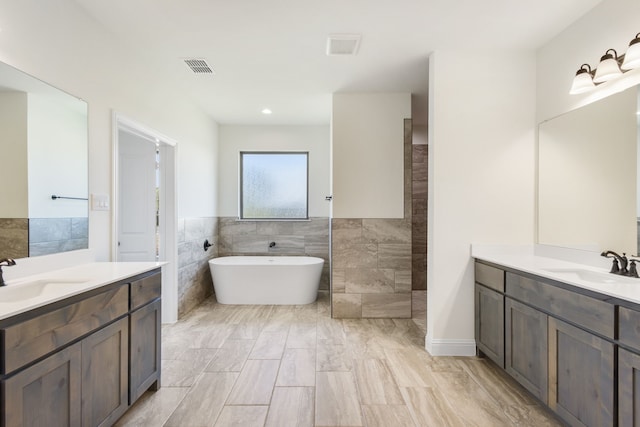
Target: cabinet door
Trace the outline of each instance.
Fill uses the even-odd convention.
[[[131,313],[130,318],[130,391],[129,396],[131,405],[151,386],[156,390],[160,387],[161,356],[160,352],[161,346],[160,340],[161,332],[161,299],[156,301],[141,308]]]
[[[4,397],[4,409],[2,413],[2,426],[15,426],[33,427],[40,426],[81,426],[81,408],[80,404],[81,382],[81,349],[80,344],[75,344],[43,360],[7,379],[2,381],[2,393]]]
[[[501,367],[504,368],[504,295],[477,284],[475,286],[475,335],[477,348],[488,357]]]
[[[543,402],[547,403],[548,383],[548,351],[547,340],[548,334],[547,315],[507,297],[505,301],[505,370],[526,388]]]
[[[640,426],[640,355],[634,353],[621,348],[620,347],[618,357],[618,382],[619,404],[619,426],[624,427],[632,427]]]
[[[608,341],[549,316],[549,386],[548,403],[551,409],[572,426],[614,426],[614,345]]]
[[[126,317],[94,333],[82,341],[82,418],[84,427],[105,426],[110,426],[128,409],[128,320]]]

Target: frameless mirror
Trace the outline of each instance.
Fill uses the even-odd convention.
[[[638,110],[638,89],[634,87],[539,124],[538,156],[538,243],[590,250],[602,250],[607,249],[634,254],[638,252],[638,235],[637,218],[640,211],[638,192],[638,143],[639,139]]]
[[[8,65],[0,63],[0,189],[0,257],[20,258],[88,248],[88,145],[87,106],[85,102],[47,84]]]

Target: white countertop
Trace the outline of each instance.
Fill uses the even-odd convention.
[[[609,273],[612,260],[602,257],[596,252],[587,253],[582,251],[572,253],[567,251],[568,256],[531,247],[521,247],[472,245],[472,257],[516,270],[565,283],[581,288],[634,303],[640,304],[640,279],[621,276]],[[640,261],[637,268],[640,270]]]
[[[6,281],[6,286],[0,288],[0,319],[4,319],[75,295],[149,271],[162,266],[166,262],[92,262],[46,272]]]

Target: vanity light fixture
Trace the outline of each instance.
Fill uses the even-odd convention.
[[[626,53],[625,52],[625,57],[621,67],[624,70],[629,70],[640,67],[640,33],[638,33],[633,40],[629,43],[629,47]]]
[[[603,83],[623,75],[619,65],[617,52],[613,49],[608,49],[602,57],[593,77],[593,83]]]
[[[586,92],[594,88],[599,84],[615,79],[623,75],[627,71],[640,67],[640,32],[635,37],[629,44],[629,48],[625,54],[618,56],[616,49],[608,49],[601,58],[597,68],[592,70],[589,64],[583,64],[576,73],[571,86],[570,94],[576,94]]]
[[[592,72],[591,67],[587,64],[583,64],[580,69],[576,72],[576,76],[574,77],[571,89],[569,94],[577,94],[585,92],[592,90],[595,86],[592,76]]]

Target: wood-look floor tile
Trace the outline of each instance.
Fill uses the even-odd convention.
[[[190,344],[190,348],[220,348],[229,337],[234,330],[234,325],[219,325],[215,327],[199,327],[199,333],[194,334]]]
[[[468,374],[479,384],[502,406],[516,406],[535,405],[536,401],[528,392],[511,378],[502,370],[486,360],[475,358],[467,358],[457,360],[458,364],[463,367]]]
[[[203,373],[191,388],[188,393],[163,427],[193,427],[212,426],[220,413],[229,394],[238,376],[238,373]]]
[[[376,359],[354,360],[356,378],[360,394],[361,403],[365,405],[400,405],[404,404],[403,399],[390,371],[383,360]]]
[[[456,410],[442,394],[437,388],[415,387],[417,388],[401,388],[401,392],[416,425],[423,427],[439,427],[443,426],[456,427],[464,427],[464,423],[456,416]]]
[[[407,408],[405,405],[363,405],[363,410],[365,422],[367,427],[414,427],[415,425]]]
[[[564,425],[552,415],[549,409],[543,408],[536,404],[532,405],[512,405],[503,407],[504,411],[509,419],[511,420],[512,424],[525,427],[560,427]]]
[[[348,372],[318,372],[316,376],[316,392],[315,405],[316,409],[315,420],[317,426],[362,426],[363,422],[356,384],[352,373]]]
[[[269,404],[279,368],[280,360],[247,360],[227,400],[227,404],[232,405],[267,405]]]
[[[415,350],[407,350],[389,349],[385,351],[387,363],[399,387],[432,387],[436,385],[425,359],[419,356]]]
[[[298,386],[315,386],[316,351],[314,349],[296,348],[289,348],[285,350],[280,366],[276,383],[276,386]]]
[[[286,344],[286,348],[297,348],[316,349],[316,323],[300,323],[298,324],[293,324],[290,329]]]
[[[350,355],[350,351],[347,345],[343,345],[341,344],[335,345],[331,343],[325,343],[325,340],[318,341],[316,368],[317,371],[351,371],[353,367],[353,360]]]
[[[147,391],[124,415],[115,425],[115,427],[125,427],[162,426],[168,419],[173,412],[188,393],[189,389],[181,387],[162,387],[156,392]]]
[[[314,387],[276,387],[274,391],[265,427],[310,427],[314,426]]]
[[[215,356],[217,349],[187,349],[180,355],[179,359],[162,360],[162,385],[170,387],[189,387],[193,385],[198,376]]]
[[[434,372],[432,374],[440,391],[441,391],[452,407],[456,408],[456,415],[463,421],[464,425],[473,426],[511,426],[512,423],[498,405],[488,394],[485,390],[481,387],[465,372]]]
[[[218,349],[215,355],[205,369],[206,372],[240,372],[245,362],[255,343],[255,340],[235,340],[229,339],[223,344],[222,348]]]
[[[280,359],[283,353],[287,337],[287,332],[275,332],[263,331],[259,336],[249,357],[249,359]]]
[[[263,427],[267,414],[268,406],[224,406],[224,407],[214,427]]]

